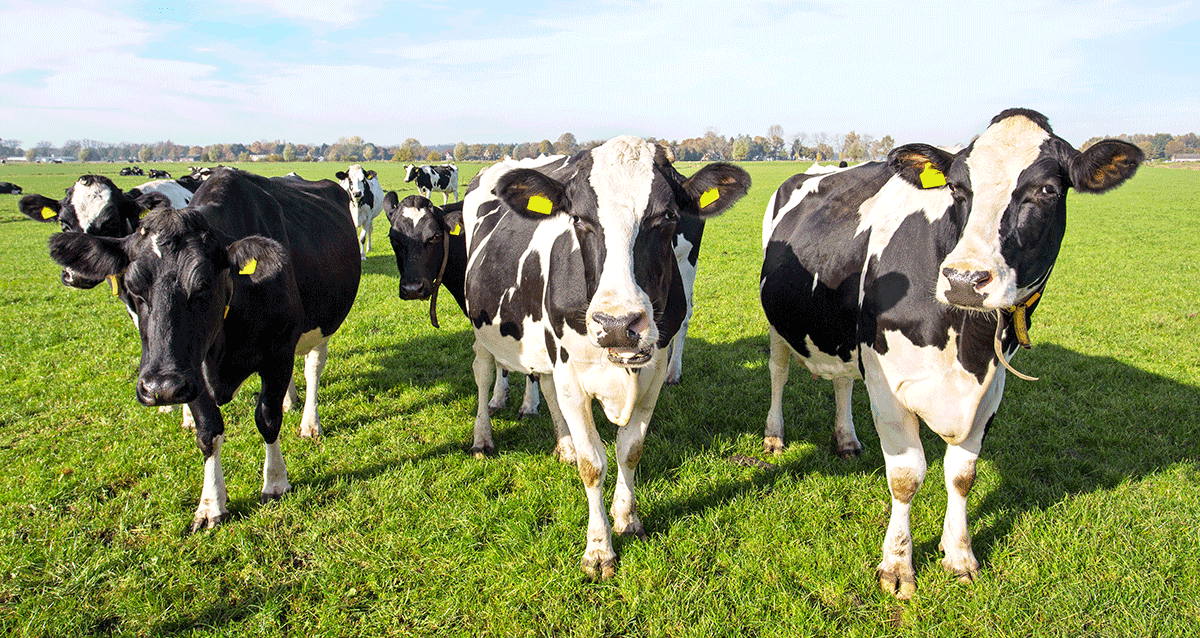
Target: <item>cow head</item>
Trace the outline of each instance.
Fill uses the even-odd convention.
[[[389,237],[395,253],[399,275],[399,298],[407,300],[426,300],[435,292],[448,258],[450,237],[463,233],[461,203],[444,209],[433,205],[429,199],[418,195],[413,195],[399,201],[396,192],[391,191],[384,198],[383,209],[390,223]]]
[[[407,183],[412,181],[416,178],[419,169],[416,165],[412,164],[408,164],[404,166],[405,173],[405,177],[404,181]]]
[[[708,164],[689,179],[678,174],[663,148],[633,137],[618,137],[593,150],[581,161],[580,168],[564,183],[535,170],[518,168],[499,178],[494,192],[513,212],[537,220],[567,214],[582,258],[588,304],[582,320],[591,345],[608,350],[608,360],[625,367],[641,367],[650,361],[656,347],[663,347],[670,334],[661,343],[657,324],[678,271],[671,244],[679,214],[708,218],[724,212],[748,191],[751,177],[742,169],[727,163]]]
[[[372,190],[368,186],[368,180],[376,179],[377,175],[374,170],[366,171],[360,165],[356,164],[350,166],[347,171],[340,171],[335,174],[341,186],[350,196],[351,207],[356,210],[360,207],[374,208],[376,204],[373,200]]]
[[[135,396],[146,406],[192,402],[204,387],[202,367],[209,352],[218,345],[229,304],[235,293],[234,276],[246,276],[254,282],[276,278],[286,262],[286,252],[277,242],[256,236],[236,241],[225,248],[200,214],[190,210],[160,210],[149,214],[135,233],[119,240],[80,233],[60,233],[50,237],[50,256],[63,267],[97,280],[113,277],[114,285],[139,330],[143,347]]]
[[[59,202],[37,194],[26,195],[19,201],[19,207],[23,214],[39,222],[59,222],[63,231],[85,233],[101,237],[119,238],[131,234],[138,227],[141,214],[148,208],[160,203],[152,197],[142,201],[140,192],[123,193],[108,177],[97,175],[84,175],[79,178],[76,183],[66,190],[66,196]],[[73,287],[89,289],[97,285],[103,278],[94,279],[64,267],[61,276],[62,283]]]
[[[911,183],[923,188],[948,188],[952,195],[951,213],[961,230],[957,242],[938,268],[936,299],[961,308],[990,311],[1010,308],[1026,302],[1044,287],[1057,257],[1066,228],[1066,195],[1069,187],[1085,193],[1102,193],[1118,186],[1135,173],[1144,156],[1136,146],[1117,140],[1104,140],[1081,152],[1053,133],[1045,117],[1031,110],[1015,109],[1002,112],[968,148],[954,155],[927,145],[916,144],[899,147],[888,156],[892,168]]]

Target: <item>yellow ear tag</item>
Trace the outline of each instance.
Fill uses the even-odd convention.
[[[947,184],[945,176],[941,171],[933,167],[931,162],[926,162],[924,169],[920,176],[922,188],[927,189],[944,186]]]
[[[116,275],[111,275],[106,278],[110,281],[112,294],[114,296],[118,296],[119,292],[119,286],[118,281]]]
[[[553,204],[549,199],[541,195],[534,195],[529,198],[527,206],[528,211],[546,215],[550,215],[553,211]]]
[[[42,207],[41,214],[43,219],[50,219],[56,216],[55,211],[48,207]]]
[[[461,225],[456,223],[456,225],[449,232],[450,235],[457,235],[461,234],[462,230]]]
[[[248,275],[253,274],[256,270],[257,260],[252,258],[244,264],[238,272],[238,274],[243,275]]]
[[[223,318],[227,318],[230,307],[227,304],[224,311],[224,313]]]
[[[720,195],[718,188],[712,188],[702,194],[699,200],[699,204],[700,208],[704,208],[708,206],[719,199]]]

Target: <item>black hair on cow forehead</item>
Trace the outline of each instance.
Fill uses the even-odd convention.
[[[991,120],[990,124],[993,125],[1002,121],[1010,117],[1022,116],[1030,120],[1049,133],[1053,136],[1053,131],[1049,123],[1048,118],[1040,113],[1029,109],[1019,108],[1012,108],[1004,111],[999,114]]]

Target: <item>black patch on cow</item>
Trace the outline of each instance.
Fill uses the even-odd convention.
[[[574,331],[580,334],[587,334],[585,315],[589,299],[583,261],[572,237],[566,233],[556,238],[551,249],[551,268],[553,275],[545,283],[545,307],[556,336],[561,339],[564,334],[564,326],[569,326]]]
[[[569,354],[565,347],[560,347],[559,352],[559,357],[561,361],[565,364],[569,358]]]
[[[545,330],[544,332],[546,348],[552,366],[556,365],[558,357],[558,349],[555,338],[551,331]]]

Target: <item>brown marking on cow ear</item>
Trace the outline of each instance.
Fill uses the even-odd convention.
[[[973,460],[964,466],[963,471],[956,475],[953,480],[953,485],[956,491],[961,497],[966,498],[972,488],[976,476],[975,465],[975,461]]]
[[[906,181],[919,188],[929,188],[922,180],[921,175],[930,169],[943,174],[950,170],[954,156],[947,152],[930,145],[917,143],[905,145],[895,149],[889,154],[887,162],[890,169]]]
[[[578,470],[581,478],[585,486],[590,488],[598,486],[602,477],[599,468],[586,459],[580,456],[577,462]]]
[[[1070,174],[1073,188],[1081,192],[1099,194],[1115,188],[1134,175],[1144,158],[1144,154],[1140,148],[1126,142],[1110,139],[1101,141],[1073,157],[1070,164]]]
[[[889,483],[890,490],[894,499],[904,504],[910,504],[921,483],[909,468],[898,468],[890,478]]]

